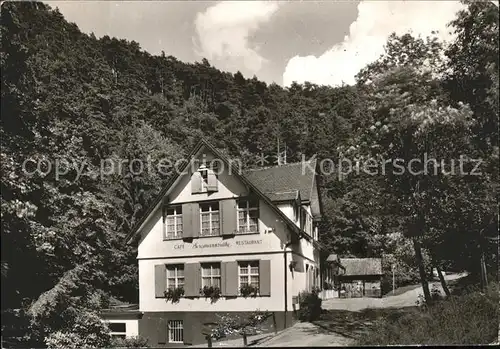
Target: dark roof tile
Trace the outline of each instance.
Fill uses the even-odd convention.
[[[277,193],[292,192],[298,189],[302,201],[310,201],[313,187],[314,171],[310,169],[315,167],[315,160],[307,162],[294,163],[271,167],[259,169],[253,169],[244,171],[244,176],[264,193]]]
[[[274,202],[285,201],[290,201],[297,200],[299,197],[299,191],[297,190],[292,190],[294,191],[278,192],[274,192],[268,193],[264,192],[264,193],[270,200]]]

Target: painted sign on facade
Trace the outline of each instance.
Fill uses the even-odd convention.
[[[202,243],[198,242],[188,243],[180,243],[174,245],[174,249],[179,250],[190,249],[194,249],[219,248],[223,247],[226,248],[231,248],[237,246],[255,245],[259,245],[263,243],[263,239],[254,239],[252,240],[239,240],[234,242],[226,241],[214,243]]]

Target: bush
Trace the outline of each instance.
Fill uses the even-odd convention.
[[[218,339],[234,335],[240,335],[246,338],[245,336],[263,333],[266,329],[265,321],[273,314],[267,311],[261,311],[257,309],[257,310],[248,315],[234,314],[229,313],[223,314],[217,314],[217,318],[216,327],[212,328],[210,336],[215,339]]]
[[[64,330],[51,333],[46,337],[45,342],[48,348],[53,348],[57,349],[70,348],[72,349],[94,347],[94,348],[109,347],[111,339],[107,326],[100,320],[99,316],[93,313],[83,312],[78,315],[72,329]]]
[[[148,341],[145,337],[135,336],[137,337],[121,338],[112,338],[111,346],[115,348],[141,348],[148,347]]]
[[[322,305],[322,300],[318,297],[319,290],[317,287],[310,292],[301,292],[299,295],[299,304],[300,308],[298,312],[298,317],[300,321],[306,321],[310,322],[319,319],[322,312],[321,303]]]
[[[370,334],[363,336],[358,344],[363,345],[401,345],[422,344],[426,345],[455,344],[461,345],[482,344],[489,344],[498,338],[499,296],[498,284],[491,284],[485,294],[476,290],[460,296],[453,296],[445,300],[437,302],[430,306],[415,310],[409,314],[396,318],[385,317],[377,322]]]

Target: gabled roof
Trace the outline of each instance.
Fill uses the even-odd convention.
[[[340,263],[345,269],[345,273],[342,275],[348,276],[371,275],[382,275],[382,260],[379,258],[340,258]]]
[[[264,192],[264,193],[270,200],[274,202],[278,202],[293,201],[300,200],[300,195],[298,190],[291,190],[293,191],[277,192]]]
[[[204,146],[219,158],[225,165],[231,168],[231,173],[237,177],[264,201],[268,204],[271,208],[283,221],[290,229],[294,233],[296,238],[305,238],[311,241],[315,247],[326,252],[326,248],[317,241],[314,240],[296,225],[272,202],[270,198],[265,195],[262,190],[246,177],[239,168],[236,167],[234,163],[230,161],[227,157],[214,147],[206,140],[202,138],[187,157],[191,160]],[[162,204],[163,199],[180,176],[180,175],[184,173],[189,164],[186,161],[180,169],[177,172],[162,189],[143,217],[133,228],[126,238],[126,242],[131,243],[152,213]]]
[[[279,166],[268,167],[259,169],[251,169],[243,171],[246,178],[247,178],[265,193],[288,192],[297,190],[299,191],[302,202],[310,202],[312,197],[315,174],[316,163],[316,159],[311,159],[313,160],[297,163],[292,163]]]

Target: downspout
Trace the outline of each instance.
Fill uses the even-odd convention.
[[[286,328],[287,323],[288,303],[287,280],[288,282],[287,273],[288,264],[287,261],[287,248],[292,245],[292,241],[290,241],[285,244],[284,249],[284,293],[285,305],[284,324],[284,328]],[[299,241],[303,238],[301,234],[299,237]]]
[[[284,247],[284,293],[285,305],[284,324],[284,328],[288,327],[287,326],[287,322],[288,304],[287,282],[287,267],[288,269],[287,260],[287,249],[291,244],[291,242],[287,242]]]

